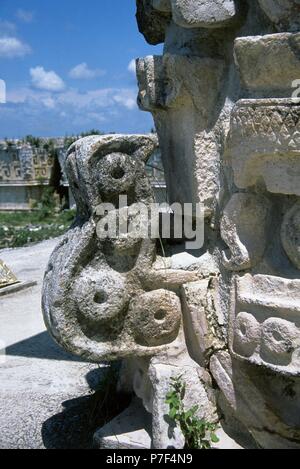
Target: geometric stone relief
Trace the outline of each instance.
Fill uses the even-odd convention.
[[[254,364],[263,366],[284,375],[300,376],[300,280],[291,280],[265,275],[254,275],[247,274],[242,277],[236,276],[233,281],[233,287],[231,303],[230,338],[230,349],[234,357]]]
[[[291,99],[276,99],[262,100],[240,100],[236,105],[232,113],[230,133],[228,143],[228,149],[234,173],[234,183],[243,190],[263,181],[268,191],[272,193],[292,195],[300,195],[299,177],[300,173],[300,106]]]

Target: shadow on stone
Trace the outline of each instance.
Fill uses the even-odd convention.
[[[131,396],[117,393],[115,383],[109,376],[110,371],[110,367],[105,367],[92,370],[86,375],[86,379],[91,389],[91,394],[66,401],[62,403],[62,411],[45,421],[42,427],[42,437],[45,448],[50,449],[93,449],[93,436],[96,430],[104,425],[125,409],[129,405],[131,400]]]
[[[66,352],[57,345],[48,333],[46,331],[41,333],[7,347],[6,350],[6,356],[15,356],[41,359],[52,360],[81,362],[85,361],[72,355]]]

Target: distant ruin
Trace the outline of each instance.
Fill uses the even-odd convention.
[[[19,210],[32,210],[35,202],[39,202],[44,187],[51,186],[58,193],[61,198],[65,197],[67,206],[70,206],[68,184],[64,174],[63,164],[64,164],[65,151],[63,145],[63,139],[55,141],[50,152],[46,139],[43,143],[44,147],[38,147],[23,141],[0,141],[0,211],[8,210],[12,211]]]

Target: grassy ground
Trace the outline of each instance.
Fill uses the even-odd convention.
[[[0,212],[0,249],[10,247],[21,247],[33,243],[56,237],[62,235],[69,227],[74,219],[75,213],[73,210],[66,210],[56,214],[55,211],[35,210],[37,211],[25,212]]]

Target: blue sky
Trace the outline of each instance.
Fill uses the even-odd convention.
[[[143,37],[138,31],[135,19],[135,0],[1,0],[0,11],[0,78],[6,82],[7,92],[7,104],[0,104],[0,138],[18,138],[30,134],[38,136],[55,136],[74,134],[94,128],[109,132],[139,133],[149,131],[153,125],[151,115],[138,110],[136,104],[137,85],[133,67],[129,65],[134,58],[161,53],[161,46],[154,47],[147,45]]]

